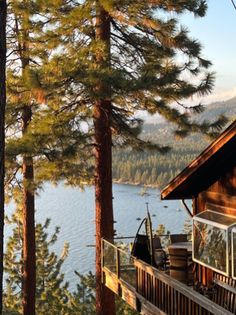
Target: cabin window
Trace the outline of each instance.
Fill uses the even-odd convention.
[[[193,219],[193,260],[204,266],[211,268],[211,269],[228,276],[230,272],[230,262],[231,258],[230,256],[231,234],[233,226],[236,226],[236,217],[226,215],[208,210],[196,215]]]
[[[236,228],[233,228],[232,233],[232,276],[235,280],[236,278]]]

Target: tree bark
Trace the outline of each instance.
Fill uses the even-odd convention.
[[[23,258],[24,262],[23,285],[23,315],[35,315],[35,302],[36,280],[36,256],[35,233],[35,199],[34,192],[32,188],[32,184],[34,180],[33,158],[30,156],[23,156]],[[31,107],[25,106],[23,113],[23,135],[27,130],[28,125],[31,119]]]
[[[5,166],[5,119],[6,97],[6,25],[7,9],[7,5],[6,0],[0,0],[0,314],[2,314],[2,307],[3,285],[3,265],[4,243],[4,188]]]
[[[24,263],[23,282],[23,315],[35,315],[35,305],[36,283],[36,255],[35,232],[35,194],[33,185],[34,181],[34,172],[33,157],[28,154],[24,154],[22,166],[23,172],[23,259]],[[25,9],[22,22],[22,34],[23,40],[21,45],[22,49],[21,61],[23,74],[29,66],[29,55],[30,51],[29,44],[29,32],[28,27],[29,23],[29,13]],[[28,104],[25,103],[22,114],[22,135],[26,134],[32,117],[31,100],[29,95],[28,100]],[[27,0],[25,2],[27,5]]]
[[[112,188],[112,144],[111,121],[111,108],[110,87],[106,82],[99,81],[96,87],[97,92],[100,97],[95,101],[94,110],[95,147],[95,196],[96,218],[96,311],[97,315],[111,315],[115,314],[115,298],[113,293],[107,288],[102,283],[101,250],[101,239],[104,238],[112,240],[114,235],[113,224]],[[108,14],[97,1],[96,28],[96,39],[104,44],[104,50],[96,53],[96,61],[100,69],[108,68],[110,63],[110,18]]]

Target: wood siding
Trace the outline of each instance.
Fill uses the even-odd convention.
[[[229,171],[217,181],[206,190],[200,193],[197,198],[197,208],[195,212],[198,213],[206,210],[207,209],[227,214],[236,215],[236,167],[235,167]]]

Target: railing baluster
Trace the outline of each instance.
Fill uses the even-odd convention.
[[[173,315],[174,315],[174,290],[171,286],[170,289],[170,295],[171,293],[170,302],[170,314]]]
[[[118,247],[116,247],[116,270],[117,278],[120,279],[120,252]]]

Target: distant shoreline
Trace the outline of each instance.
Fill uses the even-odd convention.
[[[158,185],[144,184],[138,183],[128,182],[130,181],[123,182],[119,180],[113,180],[112,182],[116,184],[128,185],[132,186],[136,186],[136,187],[140,186],[140,188],[147,187],[145,188],[159,189],[160,191],[160,187]]]

